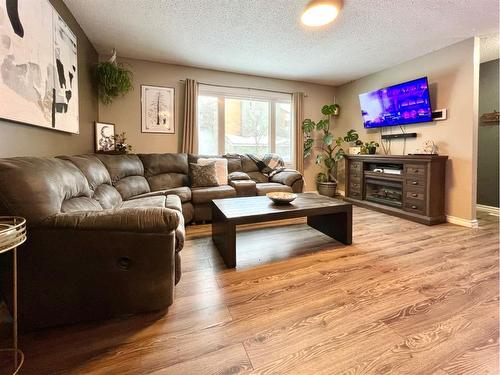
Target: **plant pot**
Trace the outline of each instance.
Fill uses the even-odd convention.
[[[368,154],[372,154],[372,155],[376,153],[376,147],[374,148],[369,148],[368,150]]]
[[[337,183],[335,182],[317,182],[317,189],[319,194],[324,196],[333,197],[335,196],[336,192]]]

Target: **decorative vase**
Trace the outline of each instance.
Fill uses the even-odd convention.
[[[368,154],[372,154],[372,155],[376,153],[376,147],[372,147],[374,148],[369,148],[368,150]]]
[[[319,194],[324,196],[333,197],[334,197],[336,193],[337,183],[335,182],[319,182],[318,180],[317,185],[317,189]]]

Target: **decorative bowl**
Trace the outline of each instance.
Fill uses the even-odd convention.
[[[276,204],[288,204],[295,200],[297,196],[296,194],[287,192],[271,192],[266,194],[266,196],[270,199]]]

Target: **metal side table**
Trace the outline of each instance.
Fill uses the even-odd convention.
[[[26,220],[20,217],[4,216],[0,216],[0,254],[12,251],[13,296],[12,319],[13,326],[12,331],[13,348],[0,349],[0,351],[9,351],[14,353],[14,370],[13,375],[18,373],[24,361],[24,354],[18,347],[17,294],[17,247],[25,242],[27,238],[26,233]]]

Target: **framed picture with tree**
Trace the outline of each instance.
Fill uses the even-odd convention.
[[[175,134],[174,100],[175,92],[174,88],[155,86],[141,85],[141,131],[144,133],[154,133]]]

